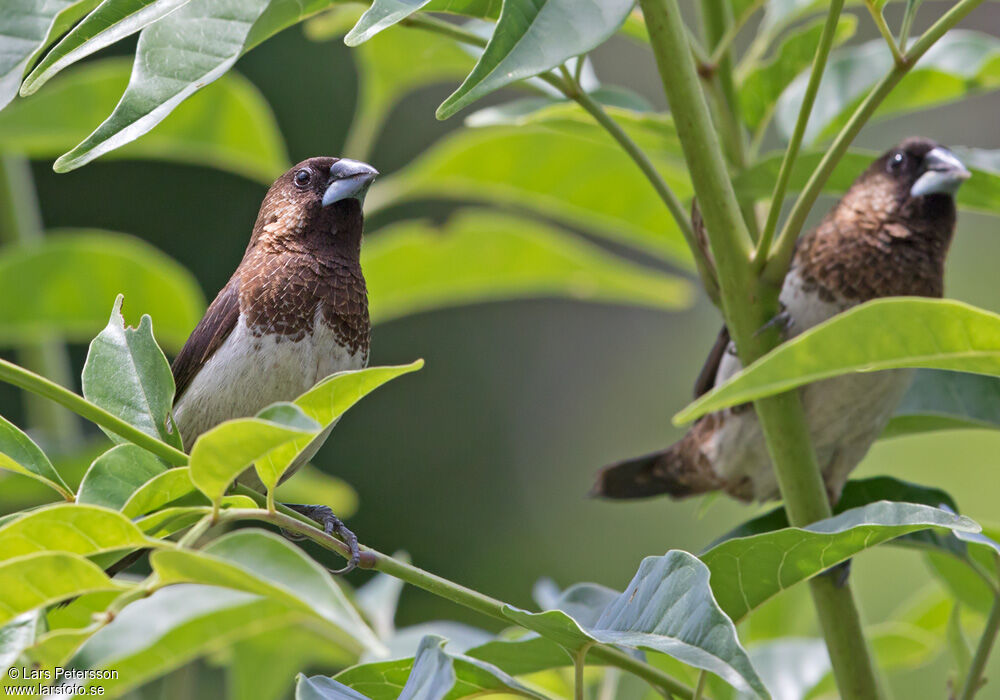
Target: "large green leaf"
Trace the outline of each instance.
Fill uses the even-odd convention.
[[[24,73],[38,55],[54,40],[97,4],[98,0],[46,0],[42,2],[35,0],[5,0],[0,9],[0,34],[3,38],[3,49],[0,53],[0,110],[16,96]]]
[[[78,490],[77,499],[79,503],[98,505],[117,510],[122,508],[136,490],[152,478],[164,472],[166,468],[159,459],[147,451],[133,444],[122,444],[114,447],[97,458],[85,474]]]
[[[956,202],[959,208],[993,214],[1000,212],[1000,152],[977,149],[954,148],[974,175],[958,191]],[[769,197],[773,191],[783,155],[779,153],[771,153],[735,177],[734,186],[738,193],[748,198],[758,199]],[[824,186],[823,192],[827,194],[841,194],[848,189],[856,177],[878,157],[878,153],[852,148],[839,162]],[[799,154],[789,180],[788,193],[800,192],[825,153],[821,151],[810,151]]]
[[[72,170],[148,132],[182,102],[201,88],[223,76],[243,53],[275,33],[330,5],[332,0],[194,0],[141,31],[128,87],[110,116],[83,141],[56,161],[55,169],[60,172]]]
[[[293,623],[303,624],[307,616],[278,602],[240,591],[201,585],[179,585],[168,587],[128,606],[108,625],[89,638],[70,661],[70,665],[80,668],[117,670],[116,678],[80,682],[87,694],[90,687],[103,686],[106,696],[118,697],[129,690],[203,655],[222,651],[241,638],[284,628]]]
[[[597,47],[617,31],[631,10],[634,0],[505,0],[496,28],[476,66],[460,87],[440,105],[437,111],[438,118],[445,119],[483,96],[518,80],[543,73],[576,56],[584,54]]]
[[[12,667],[27,648],[33,645],[43,628],[40,624],[40,613],[36,611],[21,615],[0,628],[0,678],[7,676],[7,670]]]
[[[238,73],[232,72],[199,92],[172,112],[150,134],[109,153],[106,158],[153,159],[207,166],[229,171],[268,184],[289,166],[283,140],[271,109],[258,89]],[[54,159],[78,143],[112,111],[128,81],[130,70],[128,60],[111,58],[76,66],[56,78],[40,93],[15,103],[0,113],[0,148],[23,153],[33,158]]]
[[[113,583],[98,566],[80,556],[64,552],[42,551],[0,562],[0,625],[28,611],[88,592],[120,588],[119,584]]]
[[[901,81],[875,113],[875,118],[882,118],[956,100],[1000,85],[1000,39],[983,33],[955,29],[942,37]],[[893,67],[893,59],[883,39],[878,39],[859,45],[840,49],[832,53],[826,68],[805,133],[806,144],[835,134],[843,125],[868,90]],[[809,77],[803,72],[780,97],[776,109],[776,123],[786,138],[793,130]]]
[[[789,390],[808,383],[851,372],[916,367],[962,371],[1000,376],[1000,316],[956,301],[918,298],[891,298],[867,302],[802,333],[764,356],[723,384],[695,401],[675,416],[675,422],[684,423],[711,411]]]
[[[199,436],[190,453],[190,479],[213,502],[218,503],[231,482],[251,464],[279,446],[299,438],[312,439],[320,430],[320,426],[292,404],[276,404],[267,408],[257,417],[235,419],[224,422]]]
[[[504,608],[505,615],[514,621],[569,649],[578,650],[596,642],[646,649],[664,653],[690,665],[712,672],[738,688],[751,688],[761,697],[769,697],[738,640],[734,625],[717,604],[709,584],[709,570],[701,561],[686,552],[674,550],[661,557],[647,557],[625,591],[610,603],[593,626],[585,628],[566,612],[555,610],[533,613],[508,606]]]
[[[545,696],[531,690],[497,667],[475,658],[446,651],[443,646],[449,641],[440,636],[431,634],[422,639],[414,657],[356,666],[338,674],[335,680],[373,700],[441,700],[445,698],[449,700],[483,695],[502,694],[545,700]],[[333,699],[337,694],[315,696]],[[319,681],[319,677],[308,680]]]
[[[215,540],[200,551],[182,550],[162,550],[154,553],[150,559],[153,569],[164,584],[188,582],[220,586],[262,595],[321,618],[333,627],[327,636],[336,636],[347,650],[354,654],[369,651],[379,652],[382,648],[375,635],[365,624],[326,570],[285,539],[262,530],[242,530]]]
[[[1000,378],[956,372],[926,369],[917,371],[913,382],[896,409],[882,437],[892,437],[919,432],[965,428],[1000,428]]]
[[[868,548],[899,536],[933,527],[976,532],[980,527],[969,519],[944,510],[923,505],[882,501],[853,509],[803,528],[788,528],[752,536],[727,540],[703,553],[701,558],[711,571],[713,592],[723,611],[735,620],[739,620],[756,607],[783,590],[812,577]]]
[[[99,553],[151,545],[150,540],[144,536],[135,524],[116,511],[94,506],[71,504],[58,504],[27,513],[0,527],[0,562],[40,551],[60,551],[87,556]]]
[[[103,0],[100,5],[63,37],[39,62],[23,82],[20,91],[22,96],[31,95],[59,71],[77,61],[138,31],[180,7],[190,0]]]
[[[344,41],[347,46],[355,47],[368,40],[381,31],[393,25],[427,5],[430,0],[374,0],[369,8],[345,37]]]
[[[740,82],[739,101],[744,120],[751,129],[755,129],[770,116],[780,95],[799,73],[811,65],[825,21],[820,20],[803,29],[792,33],[784,39],[767,62],[753,67]],[[841,44],[854,35],[858,19],[853,15],[845,14],[839,20],[834,38],[834,45]]]
[[[576,236],[563,233],[536,220],[470,209],[454,216],[442,231],[425,222],[411,221],[396,224],[381,232],[366,244],[362,260],[370,293],[373,321],[380,322],[431,309],[480,302],[539,296],[550,296],[669,309],[686,308],[692,301],[691,287],[684,280],[618,258]]]
[[[168,470],[163,470],[153,475],[133,489],[127,496],[126,500],[119,507],[125,517],[134,518],[139,517],[157,510],[169,504],[173,503],[194,493],[198,493],[190,477],[190,469],[186,467],[178,467]]]
[[[345,412],[368,394],[392,379],[423,368],[423,360],[418,360],[408,365],[369,368],[337,373],[322,380],[311,389],[297,398],[292,404],[319,426],[317,430],[277,445],[255,461],[255,467],[260,480],[269,490],[275,487],[284,473],[316,440],[326,440],[326,432]],[[194,473],[194,463],[192,457],[192,473]]]
[[[26,434],[0,415],[0,468],[30,477],[56,490],[65,498],[72,499],[72,491],[44,453]]]
[[[146,242],[126,235],[89,229],[52,231],[36,244],[4,248],[0,255],[0,297],[20,299],[19,304],[5,304],[0,310],[0,342],[7,345],[30,338],[41,339],[55,334],[73,341],[87,341],[106,324],[107,308],[119,294],[125,294],[131,308],[156,317],[158,331],[167,347],[179,349],[205,309],[204,299],[196,280],[184,267]]]
[[[172,409],[175,386],[169,363],[154,339],[150,315],[143,315],[137,328],[127,328],[121,311],[123,298],[120,294],[115,301],[108,326],[91,342],[82,375],[82,387],[85,398],[145,433],[180,449],[182,445],[180,434],[173,422]],[[114,442],[126,442],[123,438],[109,431],[105,431]]]
[[[684,265],[690,265],[690,251],[655,191],[630,159],[613,142],[553,132],[536,126],[531,127],[461,130],[441,140],[407,168],[374,184],[367,198],[369,212],[387,204],[420,198],[473,199],[520,207],[582,227],[590,233],[664,257]],[[656,158],[660,172],[679,196],[690,197],[691,187],[683,162]]]

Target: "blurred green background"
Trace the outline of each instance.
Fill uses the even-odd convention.
[[[586,499],[595,470],[607,462],[664,446],[680,435],[669,417],[689,400],[691,386],[720,321],[714,308],[702,298],[691,310],[675,313],[550,300],[487,304],[427,313],[379,325],[374,331],[371,364],[394,364],[425,357],[426,369],[384,388],[347,413],[314,463],[355,486],[361,505],[349,523],[363,542],[384,551],[406,550],[421,567],[518,605],[529,605],[532,585],[540,576],[551,576],[561,587],[583,579],[623,588],[644,556],[679,548],[697,551],[757,510],[726,500],[611,504]],[[95,227],[132,233],[162,249],[194,272],[209,300],[226,281],[241,256],[265,188],[257,183],[215,170],[150,162],[101,160],[69,174],[56,175],[45,161],[33,165],[45,227]],[[314,43],[294,26],[241,59],[236,69],[258,86],[273,108],[293,162],[315,155],[341,155],[358,88],[350,51],[338,41]],[[855,475],[886,474],[948,490],[968,515],[985,522],[998,521],[1000,433],[962,430],[879,442]],[[921,134],[951,145],[1000,148],[999,95],[984,95],[963,103],[868,126],[857,145],[882,151],[908,135]],[[948,296],[1000,312],[996,271],[1000,248],[996,219],[963,213],[948,263]],[[910,550],[880,548],[855,559],[852,577],[867,623],[885,621],[905,599],[933,581],[921,557]],[[454,85],[440,85],[409,96],[394,109],[369,160],[386,175],[397,170],[461,121],[437,122],[432,112]],[[661,108],[665,106],[651,57],[636,45],[615,38],[592,56],[600,78],[629,86]],[[407,588],[403,595],[399,624],[445,617],[489,627],[489,622],[421,592]],[[937,697],[947,666],[943,657],[932,666],[899,673],[892,682],[896,697]],[[450,206],[432,203],[392,208],[368,220],[368,231],[414,215],[445,217]],[[18,392],[0,385],[0,413],[20,424],[23,414]],[[1000,7],[985,4],[975,15],[975,28],[1000,35]],[[813,633],[811,611],[803,609],[800,633]],[[1000,685],[1000,658],[995,657],[989,675]],[[924,17],[937,16],[941,3],[928,3]],[[77,375],[84,349],[73,348]],[[877,36],[863,22],[861,39]],[[982,697],[1000,697],[1000,690],[987,688]],[[813,220],[831,204],[821,199]],[[128,42],[113,52],[131,51]]]

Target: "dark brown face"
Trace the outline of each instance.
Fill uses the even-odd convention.
[[[901,211],[916,208],[924,211],[937,209],[954,210],[953,196],[962,182],[970,176],[969,172],[952,152],[930,140],[918,137],[908,139],[884,154],[867,170],[860,180],[867,186],[874,186],[883,192],[889,210]]]

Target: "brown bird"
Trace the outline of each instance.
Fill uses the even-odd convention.
[[[884,154],[864,171],[819,226],[798,241],[795,257],[780,294],[782,324],[789,338],[851,307],[876,298],[903,295],[942,297],[944,262],[957,219],[953,195],[970,173],[950,151],[924,138],[911,138]],[[662,451],[603,468],[591,493],[613,499],[631,499],[667,494],[677,499],[720,489],[740,500],[770,500],[780,495],[762,432],[751,404],[703,415],[677,443]],[[885,426],[911,380],[911,369],[845,375],[808,385],[800,391],[813,443],[832,504],[836,503],[849,473],[856,467]],[[727,330],[723,328],[696,383],[695,397],[724,382],[742,368]]]
[[[368,361],[370,330],[366,287],[359,260],[363,226],[362,203],[369,186],[378,173],[370,165],[347,159],[316,157],[299,163],[275,181],[265,196],[243,259],[224,288],[220,291],[172,364],[176,388],[174,416],[187,450],[201,434],[227,419],[252,416],[271,403],[292,400],[331,373],[365,367]],[[321,523],[328,532],[338,532],[352,548],[351,568],[358,558],[357,540],[326,506],[294,505],[290,506]],[[296,460],[285,479],[310,459],[326,440],[332,425]],[[263,487],[250,468],[238,480],[259,489]]]

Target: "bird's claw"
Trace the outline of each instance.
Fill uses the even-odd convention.
[[[756,337],[772,329],[777,329],[783,336],[787,336],[794,324],[794,320],[784,304],[781,304],[779,312],[756,331],[754,335]]]
[[[290,508],[320,524],[327,535],[334,535],[340,538],[348,547],[350,555],[347,565],[340,569],[330,571],[336,575],[342,575],[350,572],[358,566],[361,554],[357,537],[333,512],[327,505],[285,504]],[[304,539],[304,536],[283,531],[286,537],[293,539]]]

